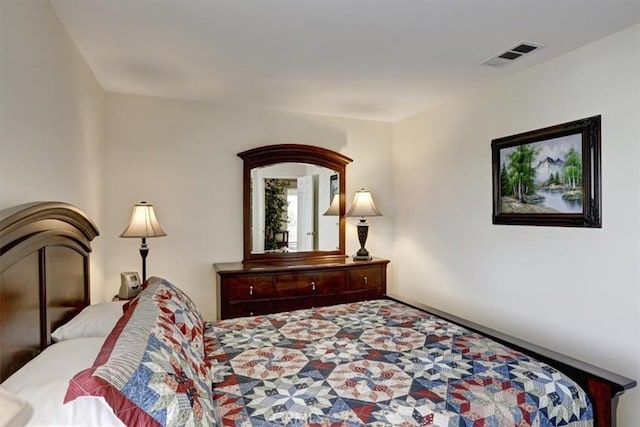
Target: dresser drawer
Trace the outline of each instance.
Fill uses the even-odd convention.
[[[339,293],[340,294],[321,295],[315,296],[313,299],[314,307],[320,307],[333,305],[345,303],[347,302],[347,298],[345,294]]]
[[[273,302],[267,301],[261,301],[257,302],[253,302],[231,303],[227,304],[227,310],[226,315],[222,318],[227,318],[244,317],[261,315],[273,313],[275,311]]]
[[[363,301],[370,300],[379,299],[383,297],[383,294],[380,288],[370,288],[368,289],[364,289],[346,293],[346,298],[348,303]]]
[[[313,306],[313,298],[308,296],[301,298],[286,298],[280,299],[275,301],[275,312],[281,312],[312,308]]]
[[[229,301],[247,300],[269,298],[273,296],[273,276],[257,275],[246,275],[242,276],[230,277],[224,281],[224,286],[226,286]]]
[[[350,269],[348,273],[349,281],[349,290],[365,289],[372,288],[381,288],[382,282],[382,271],[380,267],[371,267],[367,268]]]
[[[341,293],[346,287],[347,277],[345,271],[331,271],[329,272],[301,273],[276,275],[275,280],[275,295],[279,297],[288,297],[308,295],[308,296]]]
[[[314,280],[316,284],[315,290],[315,295],[333,294],[342,292],[346,289],[347,275],[345,271],[333,271],[329,272],[319,272],[315,274]]]
[[[312,274],[304,273],[295,273],[293,274],[279,274],[275,276],[274,285],[274,292],[276,297],[284,297],[307,296],[313,295],[315,286]]]

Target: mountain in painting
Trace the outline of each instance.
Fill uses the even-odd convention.
[[[535,167],[536,173],[535,180],[537,184],[543,184],[547,182],[552,174],[556,174],[562,170],[564,163],[562,159],[558,158],[554,159],[550,157],[546,157],[538,163]]]

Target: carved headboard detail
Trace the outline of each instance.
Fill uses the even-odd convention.
[[[50,335],[53,330],[73,317],[84,307],[90,303],[89,288],[89,255],[91,251],[91,242],[99,233],[92,221],[77,207],[63,202],[35,202],[0,210],[0,344],[0,383],[51,343]]]

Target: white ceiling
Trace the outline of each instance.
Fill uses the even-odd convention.
[[[428,108],[461,91],[466,91],[540,63],[640,22],[640,0],[50,0],[104,89],[108,91],[220,103],[231,103],[302,112],[389,121],[394,121]],[[523,40],[540,43],[547,46],[501,69],[480,64]]]

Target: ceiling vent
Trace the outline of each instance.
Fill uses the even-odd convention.
[[[542,44],[525,41],[521,41],[509,49],[493,57],[482,63],[483,65],[487,65],[495,67],[501,67],[507,65],[520,58],[545,47]]]

